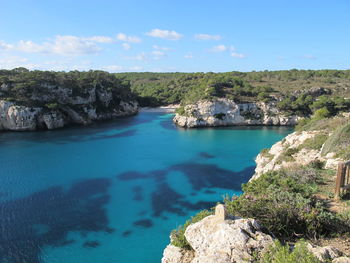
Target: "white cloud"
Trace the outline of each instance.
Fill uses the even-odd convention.
[[[152,51],[151,54],[153,55],[152,59],[157,60],[158,60],[166,56],[166,53],[162,51],[156,50],[154,51]]]
[[[131,45],[127,43],[123,43],[122,46],[124,50],[130,50],[131,49]]]
[[[184,57],[184,58],[189,59],[195,58],[194,57],[192,53],[187,53]]]
[[[86,38],[68,35],[64,36],[57,35],[54,39],[41,43],[36,43],[32,41],[28,40],[21,40],[17,43],[13,44],[9,44],[4,42],[0,42],[0,47],[7,50],[12,51],[18,51],[28,53],[56,54],[61,55],[81,55],[98,53],[102,49],[95,43],[106,43],[112,40],[107,37],[100,37],[102,36]]]
[[[127,57],[127,59],[142,61],[144,61],[148,60],[148,58],[145,52],[142,52],[133,57]]]
[[[153,37],[166,39],[169,40],[178,40],[182,38],[183,36],[183,35],[175,31],[167,30],[156,29],[152,29],[151,31],[146,33],[146,35]]]
[[[123,33],[119,33],[117,36],[117,40],[123,41],[125,42],[136,43],[140,43],[141,41],[141,39],[135,36],[129,36]]]
[[[5,43],[5,42],[0,40],[0,50],[6,50],[14,48],[13,47],[11,44]]]
[[[231,55],[232,57],[239,58],[244,58],[247,56],[245,54],[234,52],[232,52]]]
[[[113,38],[105,36],[92,36],[94,37],[89,37],[84,39],[87,40],[99,43],[111,43],[115,40]]]
[[[156,45],[151,46],[154,47],[152,48],[156,50],[160,50],[167,51],[171,49],[167,47],[164,47]]]
[[[229,49],[228,48],[228,47],[224,45],[218,45],[216,46],[215,46],[209,51],[214,52],[223,52]]]
[[[63,55],[80,55],[97,53],[102,49],[96,45],[94,41],[88,40],[74,36],[56,36],[56,38],[54,42],[50,45],[50,50],[49,48],[50,53],[53,53]]]
[[[195,39],[200,40],[220,40],[223,38],[219,35],[215,35],[203,34],[195,34],[194,37]]]

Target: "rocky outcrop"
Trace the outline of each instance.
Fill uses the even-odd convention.
[[[307,247],[308,251],[310,252],[322,262],[330,262],[331,260],[335,260],[344,255],[343,254],[343,253],[335,247],[329,246],[322,247],[313,245],[309,243],[308,242]]]
[[[339,162],[344,160],[335,157],[336,153],[329,153],[326,155],[322,155],[322,147],[319,149],[310,149],[303,146],[306,141],[314,138],[322,133],[322,131],[304,131],[300,132],[294,132],[285,137],[284,139],[274,144],[270,149],[266,149],[259,154],[256,158],[256,166],[255,173],[250,180],[251,181],[257,178],[261,175],[267,172],[283,168],[292,167],[298,165],[306,165],[317,160],[325,163],[325,168],[330,169],[336,169]]]
[[[222,219],[217,214],[206,217],[197,223],[189,225],[185,232],[186,239],[191,246],[192,250],[177,247],[171,244],[166,247],[163,253],[162,263],[237,263],[258,262],[256,257],[261,257],[270,247],[274,245],[274,238],[268,234],[264,233],[263,229],[257,221],[253,219],[231,218]],[[350,258],[344,256],[342,252],[336,248],[331,246],[322,247],[307,243],[306,249],[311,253],[322,263],[332,262],[333,263],[350,263]]]
[[[30,100],[34,106],[23,105],[17,102],[4,100],[0,100],[0,130],[24,131],[42,129],[55,129],[63,127],[68,124],[74,123],[81,124],[88,124],[94,121],[99,120],[111,119],[116,117],[132,115],[138,113],[138,103],[133,100],[122,100],[107,89],[94,87],[88,88],[81,94],[73,94],[71,89],[62,88],[56,86],[44,85],[41,90],[41,94],[32,93]],[[0,89],[7,89],[8,87],[2,84]],[[55,103],[51,103],[54,99]]]
[[[236,263],[251,262],[256,255],[258,255],[268,248],[273,242],[273,238],[264,232],[258,222],[253,219],[231,218],[225,218],[222,213],[217,213],[221,209],[217,209],[216,213],[217,214],[206,217],[200,221],[187,227],[185,234],[186,239],[194,251],[179,248],[169,244],[164,251],[162,263]]]
[[[262,102],[238,104],[232,100],[221,98],[213,101],[203,100],[205,101],[198,101],[197,103],[188,105],[183,108],[183,112],[177,113],[173,120],[178,126],[189,128],[208,126],[220,126],[243,125],[295,125],[300,118],[297,116],[288,116],[279,111],[274,103],[266,103]]]

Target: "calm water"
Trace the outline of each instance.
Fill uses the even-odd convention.
[[[254,168],[254,158],[261,149],[268,147],[288,134],[290,130],[282,128],[226,128],[185,130],[174,127],[171,121],[172,114],[154,113],[141,113],[134,117],[105,123],[101,123],[88,127],[79,127],[53,131],[22,133],[0,133],[0,262],[19,263],[35,263],[39,262],[52,263],[151,263],[160,262],[163,249],[169,241],[169,232],[199,210],[211,206],[227,193],[231,195],[241,193],[240,184],[249,180]]]

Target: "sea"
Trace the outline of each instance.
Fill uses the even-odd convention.
[[[209,209],[225,198],[241,194],[241,184],[247,182],[254,172],[256,155],[264,148],[270,147],[291,132],[291,128],[279,127],[229,127],[186,129],[176,127],[172,122],[173,114],[161,112],[140,112],[138,115],[106,122],[99,122],[89,126],[78,126],[50,131],[20,132],[0,132],[0,262],[17,263],[159,263],[164,249],[169,242],[169,233],[202,209]]]

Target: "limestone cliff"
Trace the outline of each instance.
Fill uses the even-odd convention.
[[[266,149],[259,154],[256,158],[256,166],[255,173],[250,181],[255,179],[267,172],[284,168],[292,167],[296,165],[306,165],[317,160],[325,163],[325,168],[330,169],[336,169],[338,163],[341,159],[335,157],[335,153],[322,154],[323,143],[319,148],[311,147],[309,142],[319,140],[319,136],[324,136],[324,131],[308,131],[294,132],[285,137],[284,139],[274,144],[270,149]]]
[[[189,128],[207,126],[220,126],[243,125],[295,125],[300,118],[295,115],[289,116],[279,111],[274,103],[266,103],[262,102],[237,104],[232,100],[221,98],[211,101],[206,100],[200,101],[194,104],[187,105],[184,107],[182,112],[177,113],[173,120],[178,126]]]
[[[116,117],[132,115],[137,113],[138,109],[138,103],[133,100],[124,101],[117,97],[113,96],[112,92],[102,88],[92,88],[87,90],[85,96],[73,95],[69,89],[51,86],[46,86],[46,92],[42,97],[32,93],[31,101],[33,106],[24,103],[8,100],[0,100],[0,130],[23,131],[41,129],[54,129],[63,127],[68,124],[75,123],[85,125],[97,120],[111,119]],[[58,102],[53,104],[48,103],[53,100]]]

